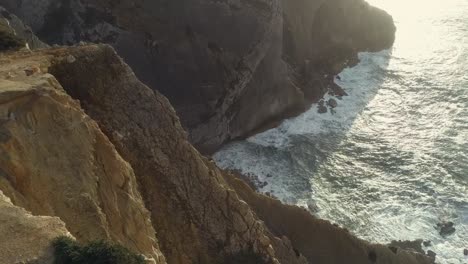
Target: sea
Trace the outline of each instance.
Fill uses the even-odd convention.
[[[277,127],[242,141],[233,142],[215,154],[213,158],[220,167],[239,171],[256,179],[259,184],[259,191],[270,194],[289,204],[294,204],[309,209],[311,213],[347,228],[357,236],[373,242],[388,243],[394,240],[410,240],[423,239],[432,243],[423,250],[431,250],[437,253],[436,264],[468,264],[468,257],[462,253],[468,246],[468,0],[370,0],[369,2],[393,15],[397,28],[396,42],[391,49],[375,53],[359,53],[360,63],[354,67],[344,69],[334,81],[349,94],[341,99],[325,94],[325,100],[332,98],[338,102],[338,106],[324,114],[319,114],[315,105],[298,117],[286,120]],[[453,221],[456,232],[447,236],[441,236],[436,228],[437,223]]]

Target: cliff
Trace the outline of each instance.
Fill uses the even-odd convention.
[[[374,51],[390,47],[393,43],[395,30],[392,18],[383,11],[370,6],[363,0],[265,0],[235,1],[179,0],[173,1],[155,0],[120,1],[98,0],[0,0],[1,4],[17,15],[33,28],[40,38],[50,44],[71,44],[83,41],[110,43],[132,68],[143,82],[167,97],[175,108],[184,127],[189,133],[189,139],[201,152],[211,152],[228,140],[242,137],[275,121],[304,111],[312,101],[316,100],[333,87],[333,76],[346,66],[357,61],[357,51]]]
[[[217,168],[215,164],[201,155],[190,143],[174,110],[166,98],[143,84],[109,45],[85,45],[73,47],[2,53],[0,57],[0,189],[14,203],[7,208],[25,208],[35,215],[60,217],[72,235],[80,241],[103,239],[113,241],[154,259],[155,263],[289,263],[390,263],[419,264],[431,263],[424,256],[402,250],[394,253],[385,246],[370,244],[325,221],[318,220],[300,208],[284,205],[278,201],[256,193],[231,175]],[[37,230],[13,236],[12,243],[34,236],[43,236]],[[67,231],[58,227],[57,233],[45,234],[46,239]],[[47,239],[42,246],[47,249]]]
[[[78,103],[67,95],[55,78],[47,72],[53,58],[60,54],[34,53],[23,51],[9,55],[0,55],[0,189],[15,205],[26,209],[36,215],[60,217],[74,237],[83,242],[101,239],[111,240],[156,259],[160,259],[155,233],[149,218],[149,212],[144,206],[132,168],[118,153],[107,137],[101,131],[95,121],[85,114]],[[70,63],[74,60],[72,55],[64,54]]]
[[[0,263],[53,264],[53,250],[50,243],[58,236],[65,236],[69,235],[64,223],[58,217],[40,216],[34,216],[25,210],[12,204],[10,200],[0,190],[0,238]]]

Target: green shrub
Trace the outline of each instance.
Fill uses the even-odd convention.
[[[119,245],[113,245],[103,241],[98,241],[92,242],[86,245],[81,245],[71,238],[62,236],[64,237],[58,237],[53,243],[55,251],[55,264],[145,264],[144,258]]]

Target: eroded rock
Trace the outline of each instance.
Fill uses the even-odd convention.
[[[160,255],[154,229],[151,224],[148,211],[145,207],[138,189],[133,169],[118,153],[107,137],[90,117],[84,113],[78,102],[69,97],[54,77],[48,73],[48,68],[55,59],[63,56],[66,62],[69,54],[64,50],[48,50],[43,52],[33,53],[27,51],[0,55],[0,123],[0,130],[3,135],[0,145],[0,170],[5,176],[0,178],[0,189],[15,205],[26,209],[34,214],[60,217],[72,235],[82,242],[104,239],[113,241],[140,253],[158,259]],[[1,77],[11,73],[15,76],[7,79]]]
[[[55,238],[61,236],[68,236],[70,235],[63,222],[58,217],[42,216],[35,216],[24,209],[16,206],[0,190],[0,238],[0,263],[9,263],[52,264],[54,259],[52,243]]]

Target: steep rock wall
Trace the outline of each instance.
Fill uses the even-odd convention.
[[[77,61],[71,65],[64,60],[54,63],[49,70],[59,81],[70,95],[79,100],[86,111],[100,126],[115,145],[119,152],[134,168],[147,207],[151,212],[153,224],[157,232],[163,253],[169,263],[240,263],[233,260],[244,255],[250,256],[246,263],[256,257],[268,263],[306,263],[304,258],[297,256],[287,244],[287,240],[276,241],[275,246],[282,255],[278,256],[269,238],[267,229],[253,213],[245,202],[241,201],[224,181],[219,169],[209,166],[210,162],[199,154],[188,141],[177,116],[166,98],[142,84],[109,46],[89,46],[81,48],[75,48],[70,51]]]
[[[393,42],[395,30],[392,19],[388,14],[370,6],[362,0],[257,0],[245,1],[223,0],[178,0],[174,1],[156,0],[119,1],[93,0],[0,0],[0,4],[5,6],[32,26],[42,39],[49,43],[68,44],[83,41],[110,43],[135,71],[142,81],[166,96],[174,106],[184,127],[188,130],[190,140],[200,151],[209,152],[216,150],[224,141],[245,136],[255,130],[282,118],[296,114],[306,109],[309,103],[323,95],[332,83],[332,75],[342,69],[349,59],[355,59],[358,51],[388,48]]]
[[[143,204],[131,166],[121,158],[106,136],[102,133],[97,124],[82,111],[79,104],[66,94],[54,77],[46,72],[54,57],[59,55],[25,52],[0,54],[0,189],[15,205],[26,209],[36,215],[58,216],[66,223],[68,230],[81,242],[103,239],[110,240],[153,258],[159,263],[163,263],[164,259],[159,252],[154,230],[149,219],[149,213]],[[73,55],[63,54],[69,63],[74,63]]]

